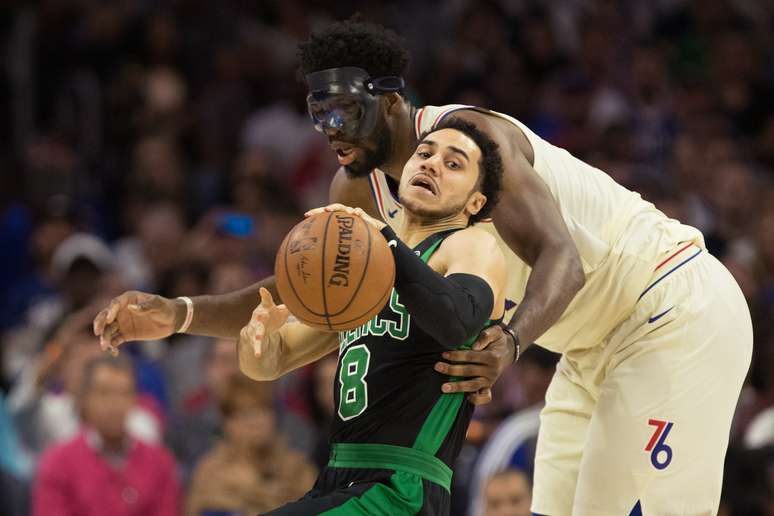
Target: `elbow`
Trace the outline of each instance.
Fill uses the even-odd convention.
[[[437,330],[434,336],[438,343],[448,350],[453,350],[457,349],[465,343],[471,337],[463,325],[449,321],[436,325]],[[453,311],[448,312],[453,314]]]
[[[567,277],[566,279],[568,288],[574,295],[584,287],[586,280],[585,272],[584,272],[580,257],[573,243],[570,254],[568,258]]]
[[[451,315],[443,321],[439,321],[434,318],[424,317],[418,317],[414,319],[420,327],[445,349],[454,350],[458,348],[467,341],[468,336],[463,324],[459,323],[456,308],[452,302],[445,296],[439,296],[433,303],[438,306],[437,314],[438,313]],[[411,307],[407,307],[411,313]]]
[[[577,249],[572,239],[568,235],[567,239],[558,239],[543,249],[540,256],[552,261],[555,270],[557,274],[556,277],[561,278],[562,290],[567,293],[573,296],[582,289],[586,282],[586,278],[581,259]]]

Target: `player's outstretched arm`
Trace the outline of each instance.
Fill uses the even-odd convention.
[[[138,291],[128,291],[111,300],[109,304],[97,314],[93,322],[94,334],[100,338],[100,344],[103,349],[117,352],[118,347],[126,342],[137,340],[153,340],[165,338],[179,331],[186,319],[187,307],[184,301]],[[226,338],[236,338],[241,328],[249,321],[254,305],[254,301],[259,295],[260,288],[267,288],[278,297],[273,276],[238,291],[222,295],[193,297],[193,318],[185,333]]]
[[[115,298],[95,317],[93,325],[95,335],[99,337],[102,349],[115,351],[125,342],[136,340],[154,340],[167,337],[180,330],[186,318],[187,307],[184,301],[136,291],[128,291]],[[192,298],[193,308],[192,321],[184,333],[215,337],[236,338],[240,331],[249,321],[261,288],[267,288],[275,299],[279,299],[273,276],[241,289],[227,294],[197,296]],[[334,175],[329,192],[331,201],[360,207],[372,216],[378,216],[366,178],[350,178],[342,168]]]
[[[334,332],[322,332],[298,322],[287,322],[289,313],[285,305],[276,305],[268,289],[260,288],[261,302],[255,309],[249,322],[240,332],[237,342],[237,347],[240,370],[251,379],[263,381],[273,380],[293,370],[315,361],[331,352],[338,347],[338,334]]]

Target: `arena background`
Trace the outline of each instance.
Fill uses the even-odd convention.
[[[709,249],[727,265],[741,285],[753,313],[755,333],[753,365],[736,413],[726,468],[722,515],[774,515],[774,108],[774,3],[766,0],[473,1],[383,2],[288,0],[272,2],[183,0],[115,2],[88,0],[42,0],[36,3],[5,1],[0,9],[0,320],[0,514],[48,514],[35,477],[40,456],[77,431],[77,385],[84,363],[99,351],[88,325],[105,300],[130,287],[171,296],[229,292],[270,274],[276,246],[305,209],[326,203],[328,180],[338,166],[323,137],[314,131],[305,110],[305,91],[296,74],[296,47],[315,27],[356,14],[398,30],[412,50],[408,96],[417,105],[465,102],[515,115],[543,137],[595,165],[669,214],[704,231]],[[235,365],[232,343],[177,335],[167,341],[127,345],[122,354],[132,359],[141,393],[132,414],[133,434],[166,445],[174,454],[179,488],[162,514],[176,514],[195,497],[196,463],[219,443],[225,417],[218,411]],[[276,495],[296,496],[302,477],[277,474],[291,456],[304,476],[325,460],[325,426],[331,412],[331,360],[258,389],[272,402],[254,400],[263,416],[249,420],[273,449],[233,474],[232,510],[258,511],[277,503]],[[466,514],[475,494],[475,454],[504,418],[538,405],[553,357],[537,354],[513,368],[497,384],[494,403],[478,410],[455,477],[454,515]],[[239,461],[212,466],[212,483]],[[130,508],[139,493],[123,491],[119,503]],[[528,439],[518,466],[529,472]],[[114,514],[140,514],[120,506]]]

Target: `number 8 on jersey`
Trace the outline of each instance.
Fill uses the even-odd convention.
[[[370,363],[370,352],[366,346],[361,344],[348,348],[342,357],[339,376],[340,388],[338,414],[344,422],[362,414],[368,406],[367,384],[365,379]]]

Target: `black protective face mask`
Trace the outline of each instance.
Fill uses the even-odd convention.
[[[308,111],[317,130],[324,133],[333,130],[340,134],[343,140],[354,141],[366,139],[373,131],[377,124],[379,113],[379,93],[400,92],[404,89],[404,82],[401,77],[393,76],[370,78],[365,70],[355,67],[340,67],[307,74],[306,79],[309,91],[307,98]]]

